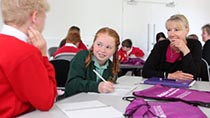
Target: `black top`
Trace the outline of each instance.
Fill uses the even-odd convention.
[[[144,78],[155,77],[159,77],[164,78],[164,72],[166,72],[166,76],[168,73],[172,73],[178,70],[188,73],[193,74],[195,79],[196,78],[198,77],[200,72],[200,68],[202,52],[202,46],[200,42],[196,40],[187,40],[187,45],[190,50],[190,53],[182,57],[182,60],[178,60],[173,63],[167,62],[166,61],[166,57],[167,47],[169,46],[170,42],[169,40],[164,40],[160,42],[159,42],[155,45],[145,63],[143,68],[142,75]]]
[[[202,53],[202,57],[208,62],[208,65],[210,65],[210,39],[207,41],[206,41],[203,47]]]

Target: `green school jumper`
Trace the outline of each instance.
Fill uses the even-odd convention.
[[[100,73],[103,77],[103,78],[107,80],[108,79],[111,77],[112,77],[111,68],[112,68],[112,64],[111,60],[108,60],[105,65],[107,66],[100,68],[97,67],[97,62],[95,62],[94,56],[90,64],[86,69],[85,64],[85,60],[89,53],[89,51],[85,50],[81,50],[83,51],[78,52],[75,56],[71,61],[70,68],[68,75],[67,81],[65,87],[65,95],[66,97],[69,96],[82,92],[98,92],[98,87],[99,83],[103,80],[99,79],[98,79],[97,75],[93,72],[93,68],[94,69]]]

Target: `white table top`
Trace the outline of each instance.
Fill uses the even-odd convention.
[[[74,102],[80,102],[84,101],[97,100],[105,104],[110,105],[119,111],[123,114],[129,102],[127,101],[122,100],[122,96],[101,95],[93,94],[81,93],[70,97],[66,98],[60,101],[56,102],[52,109],[50,111],[44,112],[37,110],[26,114],[19,117],[17,118],[68,118],[58,107],[57,105],[60,104]],[[138,87],[134,90],[143,90],[143,89],[151,87],[151,85],[138,84],[142,81],[142,79],[141,77],[129,76],[123,76],[118,79],[118,84],[121,85],[132,86],[136,86]],[[192,89],[202,90],[206,91],[210,91],[210,82],[196,82]],[[210,117],[210,108],[208,108],[200,107],[203,112],[209,117]],[[130,93],[125,96],[128,96],[132,95],[132,90]]]

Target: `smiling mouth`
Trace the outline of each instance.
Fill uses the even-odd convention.
[[[103,54],[98,53],[100,54],[98,54],[100,58],[103,58],[107,56]]]

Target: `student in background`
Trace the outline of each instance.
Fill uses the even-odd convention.
[[[65,45],[68,35],[72,32],[75,32],[80,34],[80,28],[76,26],[73,26],[69,28],[66,38],[65,38],[60,42],[59,47],[60,48],[64,45]],[[78,48],[82,50],[87,50],[87,48],[83,42],[82,43],[82,39],[79,44]]]
[[[192,34],[188,35],[187,39],[199,40],[197,39],[199,39],[197,35],[195,34]]]
[[[205,43],[203,47],[202,53],[202,57],[208,62],[208,65],[210,65],[210,24],[208,24],[204,25],[201,29],[202,29],[202,35],[201,33],[202,39]]]
[[[110,28],[106,27],[105,27],[103,28],[102,28],[97,32],[95,37],[93,43],[92,47],[88,50],[84,50],[77,53],[75,57],[72,59],[70,67],[71,68],[69,72],[68,77],[65,88],[65,97],[69,96],[82,92],[92,92],[107,93],[112,92],[114,91],[114,87],[113,83],[116,81],[118,70],[119,72],[119,64],[117,52],[118,51],[118,47],[120,43],[119,36],[116,31]],[[99,76],[96,75],[93,70],[96,70],[107,82],[102,81]],[[111,62],[110,57],[114,58]]]
[[[134,57],[133,58],[137,57],[142,58],[144,55],[144,53],[140,48],[136,47],[133,46],[131,39],[126,39],[122,42],[122,46],[118,52],[120,62],[123,63],[123,62],[127,62],[130,57]]]
[[[171,16],[166,22],[166,26],[168,37],[169,40],[164,40],[156,44],[151,52],[144,65],[142,75],[145,78],[155,77],[159,77],[167,79],[174,79],[189,80],[196,79],[199,75],[200,71],[201,59],[201,43],[197,40],[187,40],[187,35],[189,31],[189,25],[188,21],[185,16],[180,14],[178,14]]]
[[[162,32],[160,32],[156,34],[156,43],[160,41],[167,39],[166,38],[165,34]]]
[[[46,15],[46,12],[49,8],[47,0],[1,0],[1,8],[4,25],[0,33],[0,73],[0,118],[12,118],[36,109],[42,110],[44,111],[48,110],[53,106],[57,92],[56,89],[56,85],[55,74],[53,66],[49,63],[47,55],[46,47],[46,42],[41,33],[44,27]]]
[[[80,34],[77,32],[72,32],[70,33],[69,33],[66,39],[67,39],[65,44],[63,45],[65,46],[63,46],[57,50],[56,51],[53,55],[53,57],[54,57],[59,54],[64,53],[71,53],[77,55],[75,54],[81,50],[78,48],[79,44],[81,41]]]
[[[144,55],[144,53],[140,48],[136,47],[133,46],[131,39],[126,39],[122,42],[121,46],[122,44],[122,46],[118,52],[120,63],[124,63],[128,62],[129,58],[142,58]],[[126,74],[128,71],[132,71],[135,76],[140,76],[141,74],[139,69],[121,69],[119,73],[118,72],[118,76],[122,76]]]

